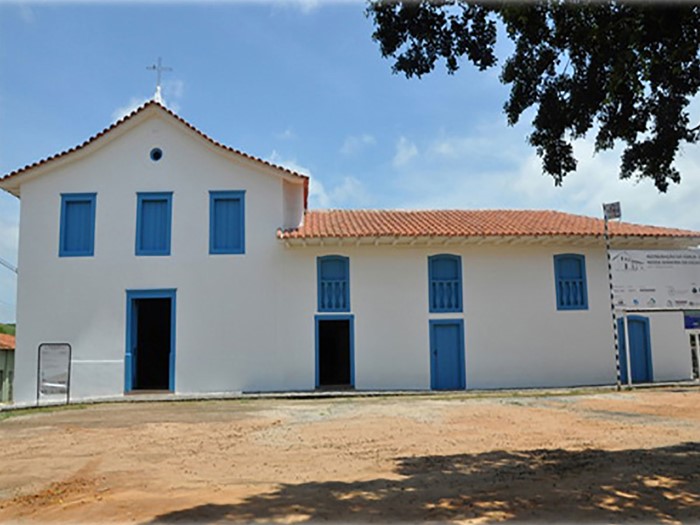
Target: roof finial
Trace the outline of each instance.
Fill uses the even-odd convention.
[[[156,71],[157,75],[157,80],[155,93],[152,99],[161,104],[165,104],[162,97],[161,86],[161,73],[165,71],[170,71],[174,70],[170,67],[162,66],[162,62],[161,57],[158,57],[157,64],[147,66],[147,70]]]

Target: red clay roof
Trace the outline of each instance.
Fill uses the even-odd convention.
[[[148,107],[155,106],[159,108],[214,145],[235,154],[281,171],[289,175],[303,179],[305,190],[305,207],[308,199],[308,176],[296,172],[284,167],[245,153],[241,151],[225,145],[213,139],[204,133],[160,103],[154,100],[150,100],[145,103],[124,117],[82,143],[76,146],[30,164],[11,172],[0,178],[1,182],[17,176],[36,167],[66,156],[85,147],[143,111]]]
[[[0,333],[0,350],[15,350],[15,336],[7,334]]]
[[[589,217],[554,211],[510,210],[446,210],[422,211],[355,210],[306,211],[303,226],[297,229],[278,231],[278,237],[284,239],[345,238],[370,237],[427,237],[560,236],[590,236],[602,235],[604,229],[603,220]],[[616,222],[612,221],[609,226],[612,236],[653,237],[692,237],[700,239],[700,232]]]

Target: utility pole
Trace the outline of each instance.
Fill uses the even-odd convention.
[[[603,204],[604,218],[604,235],[606,250],[606,256],[608,268],[608,276],[611,312],[614,338],[614,347],[616,367],[616,382],[617,390],[621,391],[621,375],[620,364],[619,337],[616,311],[614,301],[614,293],[612,278],[612,271],[610,249],[610,244],[609,227],[608,223],[609,219],[619,219],[621,216],[621,209],[619,201],[607,204]]]

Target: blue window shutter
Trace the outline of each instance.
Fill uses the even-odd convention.
[[[245,230],[244,191],[210,191],[210,254],[245,254]]]
[[[172,193],[138,193],[136,248],[136,255],[169,255],[171,238]]]
[[[455,255],[443,254],[429,257],[429,311],[437,313],[444,312],[462,312],[462,290],[461,257]]]
[[[585,256],[577,254],[561,254],[554,256],[556,299],[558,310],[584,310],[588,309],[587,287],[585,265]]]
[[[349,258],[341,256],[323,256],[317,259],[318,286],[318,311],[323,312],[350,312],[349,265]]]
[[[96,193],[81,193],[79,194],[62,194],[59,251],[59,257],[94,256],[94,244],[96,197]]]

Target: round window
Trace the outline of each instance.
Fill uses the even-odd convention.
[[[159,148],[153,148],[150,152],[150,157],[152,161],[156,162],[160,160],[163,156],[163,151]]]

